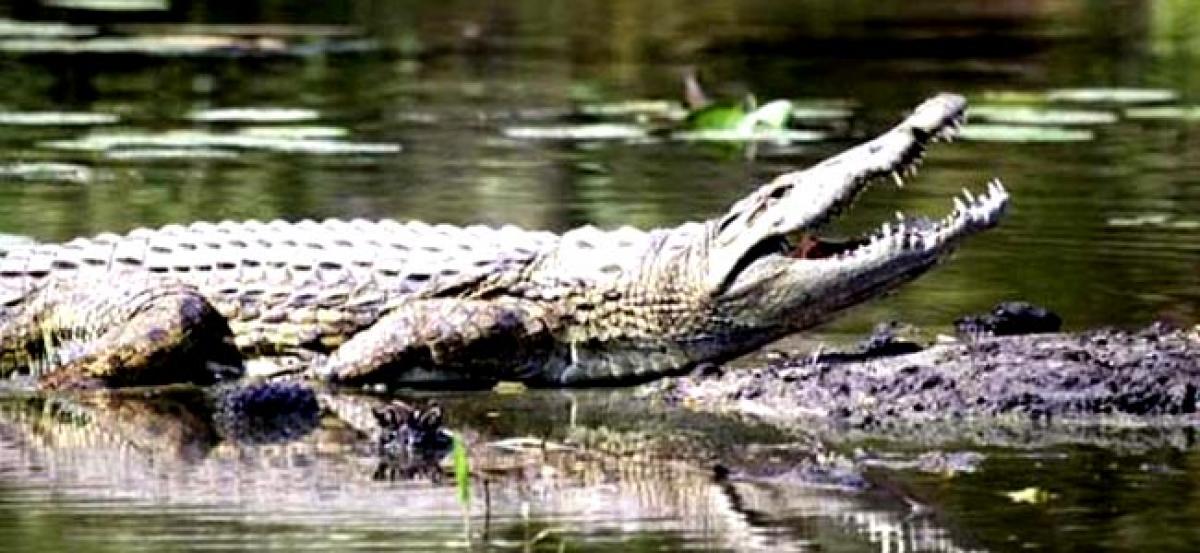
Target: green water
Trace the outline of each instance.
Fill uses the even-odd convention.
[[[966,94],[976,106],[1020,98],[1035,105],[1112,114],[1109,122],[1069,126],[1090,136],[1070,142],[963,141],[934,148],[919,177],[899,191],[885,185],[869,192],[835,230],[864,229],[900,210],[941,215],[954,192],[1001,176],[1014,197],[1011,212],[999,229],[971,241],[951,262],[892,296],[869,304],[809,336],[839,339],[864,332],[877,320],[900,319],[942,332],[954,317],[1012,298],[1051,306],[1073,328],[1200,320],[1200,120],[1139,118],[1127,109],[1200,105],[1200,3],[1184,0],[1114,4],[1068,0],[1018,3],[941,1],[923,3],[621,0],[563,2],[240,2],[174,2],[165,11],[89,11],[23,2],[0,3],[0,18],[76,23],[57,39],[24,28],[0,33],[0,233],[48,240],[195,220],[354,217],[518,225],[559,231],[579,224],[659,226],[713,216],[762,181],[782,171],[815,162],[885,128],[923,98],[943,89]],[[764,490],[762,506],[733,524],[720,504],[727,491],[693,481],[673,503],[662,498],[671,480],[644,488],[590,485],[539,497],[530,520],[511,502],[495,528],[514,544],[546,527],[556,531],[536,546],[544,549],[815,548],[822,550],[1007,550],[1029,547],[1070,550],[1186,550],[1195,545],[1197,473],[1188,439],[1133,451],[1089,445],[997,451],[978,474],[952,478],[912,477],[912,493],[933,505],[931,516],[914,517],[896,495],[868,498],[807,490]],[[0,423],[0,543],[13,550],[242,549],[423,549],[460,547],[461,517],[450,491],[402,485],[341,485],[304,466],[256,472],[238,464],[188,465],[156,480],[122,472],[119,452],[88,469],[75,454],[33,448]],[[587,124],[580,107],[638,100],[678,100],[685,68],[697,68],[713,97],[833,102],[850,108],[849,117],[804,121],[801,127],[829,135],[826,140],[751,148],[664,140],[561,141],[512,138],[512,129]],[[1087,87],[1154,89],[1171,93],[1149,103],[1044,101],[1047,90]],[[4,115],[47,111],[98,114],[108,119],[81,125],[4,123]],[[288,109],[278,121],[211,121],[206,110],[247,107]],[[156,144],[88,150],[85,137],[134,134],[155,137]],[[1029,486],[1051,489],[1058,498],[1040,505],[1015,504],[999,494]],[[304,132],[320,144],[246,142],[255,133]],[[175,37],[176,42],[87,42],[94,38]],[[207,147],[178,142],[180,130],[207,138]],[[597,494],[570,504],[573,492]]]

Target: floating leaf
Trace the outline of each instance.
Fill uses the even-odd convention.
[[[526,140],[557,140],[580,141],[615,140],[636,140],[648,138],[648,133],[646,129],[634,125],[603,123],[597,124],[562,126],[530,127],[513,127],[507,128],[502,131],[504,135],[510,138]]]
[[[1008,498],[1015,503],[1041,504],[1051,500],[1057,497],[1057,495],[1037,487],[1028,487],[1023,489],[1004,493]]]
[[[967,140],[994,142],[1070,142],[1089,141],[1094,138],[1094,132],[1084,129],[1070,129],[1061,127],[1026,125],[1001,125],[975,124],[963,128],[959,136]]]
[[[794,101],[790,116],[792,119],[813,120],[828,120],[845,119],[853,116],[853,110],[849,107],[833,105],[824,106],[820,105],[797,105]]]
[[[41,0],[44,5],[57,8],[99,11],[166,11],[169,7],[169,0]]]
[[[1033,104],[1045,102],[1047,99],[1047,94],[1039,92],[1001,90],[999,91],[986,91],[982,93],[982,99],[989,102],[1004,103]]]
[[[1124,113],[1126,118],[1133,119],[1172,119],[1190,121],[1200,120],[1200,106],[1159,106],[1155,107],[1127,108]]]
[[[1149,226],[1160,226],[1166,224],[1170,219],[1170,215],[1161,213],[1153,213],[1149,214],[1142,214],[1129,217],[1115,217],[1108,219],[1107,223],[1109,226],[1120,227]]]
[[[236,151],[211,148],[138,148],[134,149],[123,149],[105,152],[104,157],[109,159],[123,161],[139,161],[189,159],[195,160],[228,159],[236,158],[240,155]]]
[[[85,166],[65,163],[51,162],[20,162],[6,165],[0,165],[0,179],[7,179],[29,181],[49,181],[79,184],[93,181],[93,172],[91,168]]]
[[[689,114],[685,121],[685,125],[687,129],[699,131],[718,130],[731,130],[739,128],[747,113],[746,109],[742,102],[733,103],[723,102],[709,104],[709,105],[694,111]]]
[[[787,100],[775,100],[760,107],[745,115],[737,126],[737,130],[750,131],[762,128],[771,129],[783,129],[789,120],[793,107],[792,103]]]
[[[494,393],[512,395],[521,394],[527,391],[527,387],[522,383],[518,381],[499,381],[493,388]]]
[[[64,23],[48,22],[36,22],[16,21],[8,19],[0,19],[0,37],[33,37],[52,38],[89,36],[97,33],[98,29],[93,26],[73,25]]]
[[[335,138],[340,138],[348,135],[349,131],[345,128],[325,126],[251,126],[237,129],[237,133],[250,136],[292,139]]]
[[[663,100],[629,100],[629,101],[610,103],[588,104],[580,106],[578,111],[582,114],[599,117],[620,117],[636,115],[651,115],[674,118],[681,117],[687,112],[678,102]]]
[[[1051,90],[1045,97],[1050,101],[1058,101],[1088,103],[1105,103],[1128,104],[1163,102],[1175,101],[1178,97],[1178,93],[1172,90],[1164,89],[1134,88],[1072,88]]]
[[[1118,116],[1114,113],[1106,111],[1076,110],[1062,110],[1021,106],[995,105],[983,105],[970,108],[970,117],[997,123],[1028,125],[1088,125],[1111,124],[1118,121]]]
[[[268,38],[191,35],[169,35],[163,36],[99,37],[79,40],[59,39],[14,39],[0,40],[0,51],[17,53],[100,54],[136,54],[156,56],[201,56],[247,54],[303,54],[303,50],[291,48],[281,40]]]
[[[274,123],[311,121],[319,118],[319,113],[315,110],[299,108],[245,107],[241,108],[225,108],[194,111],[186,117],[192,120],[202,122],[265,122]]]
[[[0,112],[0,125],[45,126],[101,125],[119,122],[119,117],[111,114],[80,112],[59,112],[47,111],[45,112]]]
[[[1175,219],[1171,215],[1162,213],[1151,213],[1125,217],[1114,217],[1107,220],[1107,225],[1115,227],[1127,227],[1150,226],[1163,227],[1182,230],[1191,230],[1200,228],[1200,220],[1194,219]]]
[[[687,131],[704,133],[714,132],[718,135],[728,130],[744,135],[760,129],[783,129],[789,121],[794,106],[790,100],[775,100],[757,108],[747,112],[746,102],[736,103],[715,103],[694,111],[686,118],[685,127]]]
[[[767,142],[781,144],[788,144],[800,142],[814,142],[823,140],[827,137],[826,133],[817,131],[788,129],[724,130],[715,129],[711,130],[697,130],[676,132],[671,135],[671,139],[683,141],[712,142]]]
[[[79,139],[43,142],[41,146],[58,149],[105,152],[122,149],[147,148],[225,148],[272,151],[289,153],[330,154],[389,154],[401,151],[400,145],[385,143],[359,143],[325,139],[292,139],[194,131],[170,131],[165,133],[151,134],[132,133],[128,134],[92,133]]]
[[[460,436],[457,433],[452,435],[453,448],[452,455],[458,501],[465,507],[469,506],[471,500],[470,477],[470,470],[469,461],[466,448]]]

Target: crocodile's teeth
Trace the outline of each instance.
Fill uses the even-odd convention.
[[[961,198],[956,196],[953,199],[955,214],[961,214],[966,212],[967,207]]]
[[[905,219],[905,218],[904,214],[900,211],[896,211],[895,214],[895,218],[902,223]]]
[[[988,182],[988,189],[989,195],[1004,194],[1005,190],[1002,182],[998,179],[994,179]]]
[[[901,176],[898,171],[894,171],[890,174],[892,178],[898,188],[903,188],[904,184]]]
[[[968,204],[973,205],[976,203],[976,199],[974,195],[966,188],[962,188],[963,195],[966,200]]]

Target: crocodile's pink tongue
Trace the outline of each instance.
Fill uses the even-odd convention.
[[[797,240],[789,256],[798,259],[821,259],[830,257],[845,251],[853,249],[866,242],[866,240],[850,240],[832,241],[817,236],[805,234]]]

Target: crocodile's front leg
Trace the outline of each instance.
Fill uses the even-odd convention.
[[[138,279],[116,283],[66,279],[47,282],[33,291],[20,311],[0,324],[0,368],[31,367],[42,373],[41,384],[45,387],[115,386],[155,384],[188,381],[208,384],[217,378],[212,366],[240,369],[241,359],[226,321],[194,287],[171,280]]]
[[[494,299],[484,300],[449,298],[415,300],[398,306],[335,350],[325,363],[316,368],[317,375],[335,383],[469,384],[477,385],[508,378],[518,378],[548,357],[553,343],[553,331],[560,324],[545,306],[519,299]]]

